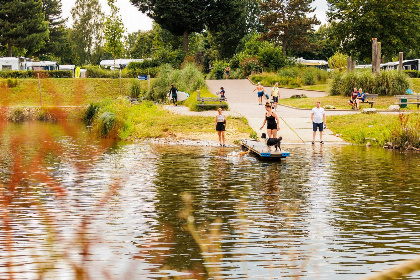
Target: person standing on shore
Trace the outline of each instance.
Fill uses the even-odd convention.
[[[277,81],[272,89],[271,95],[273,100],[273,108],[276,112],[279,96],[280,98],[279,94],[280,96],[279,91],[278,84]]]
[[[264,88],[260,83],[259,81],[257,85],[257,86],[253,91],[254,93],[256,89],[257,90],[258,94],[259,105],[262,105],[262,100],[264,93]]]
[[[312,110],[311,116],[311,120],[313,124],[313,139],[312,144],[315,144],[315,140],[316,132],[319,128],[320,139],[320,143],[324,145],[324,141],[322,140],[323,130],[326,126],[326,117],[324,108],[320,107],[320,101],[316,101],[316,108],[315,106]]]
[[[267,101],[265,106],[266,112],[265,116],[264,121],[260,129],[261,131],[266,123],[267,123],[267,137],[270,138],[277,138],[277,132],[280,128],[279,127],[279,121],[278,116],[273,111],[272,113],[271,104]]]
[[[216,130],[218,133],[220,146],[225,146],[225,134],[226,118],[222,113],[222,108],[219,108],[218,111],[218,115],[216,116],[215,123]]]
[[[172,96],[172,100],[175,106],[177,106],[177,88],[172,84],[171,86],[170,93]]]

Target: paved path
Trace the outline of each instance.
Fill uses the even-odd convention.
[[[255,87],[249,80],[206,80],[210,92],[214,92],[219,91],[222,86],[226,89],[226,95],[230,110],[235,114],[240,114],[247,118],[250,125],[257,133],[260,137],[262,132],[266,132],[264,127],[263,131],[259,129],[263,122],[265,114],[265,109],[264,105],[258,105],[257,93],[253,91]],[[310,115],[312,111],[291,108],[284,106],[278,106],[277,113],[280,119],[280,130],[278,134],[283,137],[283,143],[310,143],[312,140],[312,125]],[[307,91],[292,89],[280,89],[280,98],[288,98],[292,95],[297,94],[304,94],[309,97],[319,97],[327,95],[323,92]],[[330,130],[326,129],[323,136],[323,140],[328,143],[341,144],[345,143],[341,138],[334,136]],[[338,114],[353,114],[357,112],[353,111],[327,111],[327,115]],[[266,87],[264,91],[270,95],[271,91],[271,87]],[[318,134],[316,139],[319,139]],[[265,98],[262,100],[265,102]]]

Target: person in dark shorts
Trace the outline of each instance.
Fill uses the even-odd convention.
[[[222,113],[222,108],[219,108],[218,110],[218,114],[215,119],[215,122],[216,130],[218,133],[220,146],[225,146],[225,134],[226,118]]]
[[[227,65],[225,69],[226,79],[229,79],[230,71],[230,67],[228,66]]]
[[[312,144],[315,144],[315,140],[316,132],[319,128],[320,136],[320,143],[324,145],[324,141],[322,139],[323,130],[326,126],[326,117],[324,108],[320,107],[320,101],[316,102],[316,107],[313,108],[311,114],[311,120],[313,124],[313,139]]]
[[[358,104],[357,100],[358,92],[357,88],[354,88],[353,92],[351,93],[350,100],[348,102],[349,105],[352,106],[352,109],[358,108]]]
[[[262,99],[264,95],[264,87],[260,84],[262,83],[258,82],[257,86],[253,91],[257,90],[258,95],[259,105],[262,105]]]
[[[266,112],[263,124],[260,129],[261,131],[266,123],[267,123],[267,137],[270,138],[277,138],[277,132],[279,129],[279,120],[277,115],[272,110],[270,102],[266,102],[265,106]]]
[[[220,93],[221,97],[220,95],[221,98],[225,98],[225,91],[223,87],[221,87],[220,90],[221,90]]]
[[[177,106],[177,88],[172,84],[171,86],[170,93],[172,96],[172,100],[175,106]]]

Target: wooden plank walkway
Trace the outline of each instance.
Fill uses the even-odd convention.
[[[242,147],[257,155],[260,159],[267,160],[279,160],[287,157],[291,155],[290,154],[289,152],[282,150],[277,150],[276,152],[274,146],[273,148],[272,146],[270,151],[265,143],[266,142],[259,142],[255,140],[247,139],[246,140],[242,140],[242,144],[241,142]]]

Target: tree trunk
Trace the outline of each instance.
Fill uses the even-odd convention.
[[[188,53],[188,31],[185,30],[183,36],[183,51],[186,53]]]
[[[8,45],[8,53],[9,57],[12,57],[12,45],[11,40],[9,40]]]

